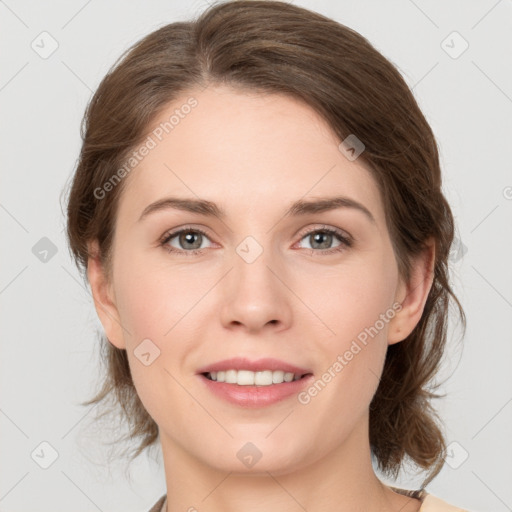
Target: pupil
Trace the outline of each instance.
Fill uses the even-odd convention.
[[[199,233],[195,233],[189,232],[184,234],[183,235],[182,233],[180,242],[184,243],[185,245],[188,243],[192,243],[193,245],[193,238],[195,237],[199,237],[202,235]],[[194,247],[191,248],[196,249],[200,248],[201,244],[202,243],[197,244],[197,239]]]
[[[324,249],[329,247],[333,235],[328,233],[317,233],[313,235],[316,244],[319,238],[320,240],[320,247],[318,248]],[[322,238],[326,238],[322,244]]]

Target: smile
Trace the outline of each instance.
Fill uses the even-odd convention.
[[[269,386],[275,384],[281,384],[284,382],[290,382],[301,379],[306,374],[296,374],[282,370],[269,370],[257,371],[229,369],[231,370],[212,372],[208,372],[204,374],[209,380],[231,384],[236,384],[240,386]]]

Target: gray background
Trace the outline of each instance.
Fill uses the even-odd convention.
[[[92,411],[77,404],[91,395],[99,375],[96,333],[100,328],[89,292],[73,265],[65,243],[60,197],[73,171],[80,147],[79,125],[87,101],[114,60],[131,44],[159,26],[198,14],[206,4],[198,1],[46,1],[0,1],[1,72],[0,83],[2,182],[0,201],[1,244],[0,287],[1,316],[0,401],[0,511],[145,511],[165,492],[163,468],[157,451],[154,458],[139,457],[128,478],[121,463],[107,467],[101,434],[88,424]],[[476,511],[512,511],[512,383],[511,374],[512,348],[512,167],[510,156],[512,125],[512,1],[332,1],[295,0],[295,4],[313,9],[357,30],[398,67],[417,98],[438,139],[444,175],[444,189],[456,217],[460,249],[452,254],[453,285],[468,316],[468,329],[463,344],[456,326],[451,330],[450,348],[443,372],[449,379],[442,389],[448,396],[437,403],[451,447],[446,466],[427,490],[451,503]],[[401,477],[402,486],[416,487],[417,479]],[[54,43],[59,47],[47,56]]]

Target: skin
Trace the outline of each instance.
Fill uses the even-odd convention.
[[[286,95],[264,95],[213,86],[190,92],[164,110],[154,125],[164,121],[192,95],[199,103],[129,174],[119,205],[113,249],[113,279],[107,280],[98,258],[89,258],[88,275],[97,311],[110,343],[127,351],[135,387],[146,409],[158,425],[165,466],[169,510],[251,511],[416,511],[421,502],[393,492],[376,477],[371,464],[368,428],[369,406],[382,372],[387,346],[404,340],[420,320],[432,281],[434,244],[414,260],[410,283],[400,280],[378,187],[361,158],[351,162],[337,149],[340,142],[322,118],[311,108]],[[235,406],[211,394],[195,373],[201,366],[241,354],[253,359],[270,356],[310,369],[318,379],[365,327],[370,326],[397,301],[403,307],[377,334],[306,406],[294,397],[258,410]],[[172,209],[152,213],[139,222],[142,211],[151,203],[168,195],[209,199],[227,211],[225,220]],[[303,216],[283,217],[286,208],[296,199],[311,199],[341,194],[361,202],[374,216],[375,224],[357,209],[345,208]],[[167,243],[183,253],[170,253],[158,242],[169,230],[187,226],[204,229],[200,254],[184,254],[194,243],[175,237]],[[329,255],[324,251],[341,245],[335,236],[325,250],[306,230],[335,227],[354,238],[353,246]],[[133,354],[136,347],[147,337],[160,349],[160,355],[147,367]],[[250,264],[235,251],[246,236],[252,236],[262,248],[262,254]],[[252,468],[245,467],[236,456],[238,451],[250,440],[263,455]]]

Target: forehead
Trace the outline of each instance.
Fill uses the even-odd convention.
[[[191,91],[168,105],[148,128],[147,137],[135,151],[146,145],[150,150],[139,151],[139,159],[127,177],[118,212],[120,217],[125,217],[134,222],[148,204],[168,195],[205,198],[221,204],[228,213],[249,215],[263,212],[275,207],[277,212],[283,211],[288,204],[301,198],[342,194],[366,205],[376,219],[383,218],[383,207],[376,182],[361,159],[350,162],[339,149],[340,141],[320,115],[307,105],[289,96],[278,94],[263,94],[211,86],[203,91]]]

